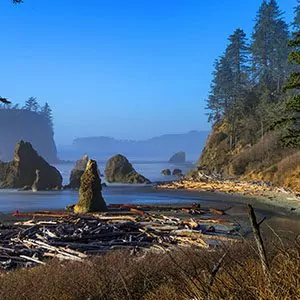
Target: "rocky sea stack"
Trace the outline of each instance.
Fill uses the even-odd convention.
[[[149,179],[146,178],[140,174],[136,172],[132,165],[128,160],[127,158],[122,155],[119,154],[114,156],[109,159],[106,165],[105,171],[105,175],[108,182],[128,183],[135,184],[147,184],[151,183]]]
[[[85,154],[82,158],[77,161],[74,168],[71,172],[70,176],[70,180],[69,185],[66,186],[66,188],[75,189],[79,189],[80,187],[81,178],[84,173],[85,170],[88,162],[89,161],[89,157],[86,155]]]
[[[186,156],[185,152],[181,151],[182,152],[178,152],[173,155],[169,160],[169,163],[186,163]]]
[[[106,211],[107,207],[105,201],[102,196],[102,189],[101,180],[98,171],[97,162],[93,160],[89,160],[87,164],[86,168],[81,178],[81,182],[80,186],[79,195],[80,197],[78,203],[75,205],[74,210],[75,213],[82,213],[93,212]]]
[[[57,169],[46,162],[35,150],[29,142],[20,141],[16,146],[13,161],[7,163],[3,162],[0,162],[0,188],[34,188],[34,190],[43,190],[60,189],[62,186],[62,177],[60,173]]]

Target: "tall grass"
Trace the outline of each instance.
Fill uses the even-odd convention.
[[[142,255],[133,255],[128,252],[113,252],[82,262],[61,262],[54,260],[45,266],[8,272],[0,274],[0,299],[40,299],[58,299],[62,300],[73,299],[126,299],[130,300],[141,299],[151,300],[164,299],[256,299],[300,299],[300,248],[299,239],[294,241],[286,242],[279,241],[270,243],[267,246],[270,269],[268,281],[263,275],[255,246],[250,242],[244,242],[233,246],[221,247],[213,251],[186,248],[160,254],[150,253]],[[211,285],[212,271],[224,253],[227,253]]]

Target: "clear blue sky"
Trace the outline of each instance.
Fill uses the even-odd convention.
[[[204,108],[205,104],[204,100],[208,94],[214,60],[222,53],[226,45],[228,36],[238,27],[243,28],[250,35],[254,19],[261,0],[180,0],[152,0],[120,1],[80,0],[26,0],[23,5],[13,6],[10,0],[1,0],[0,8],[1,40],[0,54],[1,58],[1,96],[7,97],[17,103],[23,103],[30,96],[36,96],[41,103],[48,102],[53,108],[55,120],[55,136],[58,144],[69,144],[74,137],[101,135],[123,138],[142,139],[165,133],[178,133],[193,130],[209,130]],[[285,15],[286,20],[290,23],[296,0],[279,0],[278,2]]]

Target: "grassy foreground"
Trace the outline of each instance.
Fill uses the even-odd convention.
[[[266,246],[270,268],[268,281],[264,278],[260,262],[256,253],[255,245],[248,241],[235,245],[222,247],[215,251],[199,250],[188,248],[181,249],[163,254],[150,253],[142,255],[137,255],[127,252],[113,252],[83,262],[61,262],[54,260],[47,265],[30,269],[23,269],[0,274],[0,299],[61,299],[126,299],[130,300],[139,299],[151,300],[162,299],[255,299],[300,299],[300,242],[298,238],[286,241],[276,238],[276,242],[270,241]],[[225,252],[226,255],[213,281],[212,279],[213,270]]]

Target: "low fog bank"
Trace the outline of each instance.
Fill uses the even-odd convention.
[[[180,151],[185,151],[187,161],[194,162],[198,159],[207,139],[209,132],[207,131],[189,131],[191,132],[180,134],[168,134],[151,138],[151,139],[137,141],[133,140],[120,140],[108,137],[98,136],[100,137],[88,137],[78,138],[74,140],[72,145],[64,146],[58,146],[58,155],[61,160],[76,160],[84,154],[86,154],[100,161],[104,161],[113,155],[120,153],[124,155],[131,161],[168,161],[173,154]]]

